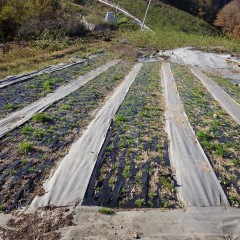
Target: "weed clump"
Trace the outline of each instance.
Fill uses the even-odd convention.
[[[113,215],[114,213],[114,211],[112,209],[103,207],[104,208],[100,208],[98,211],[99,213],[107,215]]]
[[[33,121],[38,122],[44,123],[49,122],[53,121],[52,120],[52,118],[45,114],[41,113],[36,113],[38,114],[35,114],[32,118]]]
[[[23,142],[19,143],[19,150],[24,153],[27,153],[33,150],[34,148],[33,149],[33,144],[30,142]]]
[[[11,111],[15,108],[14,107],[12,103],[9,103],[5,105],[4,108],[9,111]]]
[[[135,202],[135,204],[139,207],[143,207],[145,204],[145,200],[141,198],[139,200],[138,198]]]

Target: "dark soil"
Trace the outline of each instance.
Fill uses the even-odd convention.
[[[8,228],[0,228],[1,232],[1,236],[3,240],[31,240],[35,239],[42,240],[56,240],[61,238],[60,234],[55,231],[64,227],[73,226],[73,220],[74,218],[73,213],[69,213],[69,209],[65,208],[61,208],[53,210],[52,212],[50,208],[43,211],[40,209],[34,213],[30,214],[22,214],[16,219],[10,219],[7,225]]]

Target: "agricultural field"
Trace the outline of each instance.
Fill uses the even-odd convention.
[[[44,180],[49,176],[50,172],[61,158],[66,155],[72,143],[81,135],[83,130],[94,116],[94,112],[100,107],[107,97],[112,91],[122,80],[133,64],[129,62],[121,62],[95,78],[85,85],[68,96],[49,107],[44,113],[37,113],[27,122],[0,139],[1,150],[0,155],[0,180],[1,184],[0,197],[0,209],[7,211],[21,207],[30,203],[34,196],[43,194],[41,186]],[[100,64],[103,60],[90,66],[91,69]],[[80,69],[80,73],[87,70]],[[79,71],[74,73],[79,75]]]
[[[221,88],[231,96],[234,100],[240,104],[240,87],[236,84],[234,83],[229,79],[214,73],[206,72],[205,73],[206,75],[211,78],[211,80],[215,81]]]
[[[172,68],[181,99],[186,113],[200,143],[208,157],[219,180],[228,198],[231,205],[236,207],[240,207],[240,183],[239,179],[240,175],[240,127],[218,104],[207,91],[201,83],[200,80],[195,77],[186,66],[172,64]],[[232,84],[219,77],[215,79],[220,86],[234,98],[239,100],[238,92]]]
[[[29,80],[14,84],[4,88],[0,88],[0,118],[4,118],[9,114],[24,107],[37,100],[43,97],[52,92],[62,85],[66,84],[72,80],[76,79],[78,76],[83,75],[88,72],[98,67],[107,61],[107,56],[104,54],[94,58],[90,59],[86,62],[81,64],[74,65],[68,68],[58,71],[47,74],[40,75]]]
[[[100,153],[87,190],[83,204],[88,205],[95,205],[126,208],[147,207],[178,208],[179,204],[176,195],[174,172],[170,166],[167,147],[168,142],[164,127],[164,102],[161,88],[160,71],[161,63],[146,63],[140,71],[121,106],[113,120],[102,149]]]

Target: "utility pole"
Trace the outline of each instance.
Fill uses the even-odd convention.
[[[116,8],[115,19],[115,23],[117,26],[118,22],[118,13],[120,2],[119,0]]]
[[[148,12],[151,2],[151,0],[149,0],[147,8],[145,14],[141,28],[142,31],[144,28],[145,21],[147,16]]]

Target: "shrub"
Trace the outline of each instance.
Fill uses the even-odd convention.
[[[240,2],[239,0],[236,0],[232,1],[221,10],[217,16],[216,20],[215,21],[215,25],[220,27],[222,28],[224,32],[228,32],[232,34],[232,35],[236,37],[240,37],[240,13],[239,15],[240,9]]]
[[[7,39],[12,39],[17,36],[27,39],[35,38],[39,36],[45,29],[49,30],[50,32],[60,30],[66,34],[75,36],[84,35],[86,31],[85,27],[81,24],[82,18],[81,12],[72,4],[67,4],[67,1],[51,0],[30,0],[26,1],[12,0],[0,0],[0,37]]]

